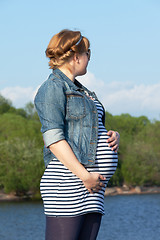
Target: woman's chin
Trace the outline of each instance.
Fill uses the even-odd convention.
[[[87,69],[86,69],[80,73],[79,72],[79,76],[85,75],[87,73]]]

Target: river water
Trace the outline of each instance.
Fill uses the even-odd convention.
[[[146,195],[115,196],[107,196],[105,199],[105,209],[106,213],[103,217],[101,226],[99,234],[97,240],[156,240],[160,239],[160,194],[154,194],[150,195],[148,194]],[[43,213],[43,207],[42,202],[15,202],[13,203],[9,202],[5,203],[0,201],[0,240],[44,240],[45,224],[45,217]]]

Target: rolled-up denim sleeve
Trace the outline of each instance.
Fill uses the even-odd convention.
[[[63,130],[61,129],[50,129],[43,133],[43,139],[46,147],[47,147],[56,142],[61,140],[65,139]]]
[[[40,119],[41,125],[42,123],[41,131],[43,135],[43,138],[45,146],[47,147],[54,143],[59,141],[63,139],[65,139],[64,133],[64,129],[66,102],[66,98],[63,84],[59,81],[51,81],[47,82],[47,80],[39,89],[37,93],[34,101],[36,109]]]

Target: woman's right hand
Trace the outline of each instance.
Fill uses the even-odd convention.
[[[105,186],[103,182],[100,181],[102,180],[106,180],[106,178],[98,173],[95,172],[91,173],[93,172],[89,173],[86,179],[84,180],[83,181],[84,186],[85,186],[90,193],[99,192],[97,191],[101,190],[101,188]]]

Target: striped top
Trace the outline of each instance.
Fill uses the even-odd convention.
[[[97,172],[101,174],[106,177],[105,183],[105,187],[104,187],[97,193],[90,194],[83,184],[81,180],[62,164],[58,159],[54,158],[48,165],[41,179],[40,187],[41,195],[43,200],[44,206],[44,211],[46,215],[53,216],[75,216],[87,213],[94,212],[105,213],[104,208],[104,197],[105,189],[109,180],[115,172],[117,166],[118,160],[117,153],[113,152],[106,141],[109,137],[106,135],[107,131],[103,125],[102,121],[103,111],[102,105],[98,101],[94,100],[97,108],[98,114],[99,125],[98,132],[97,149],[95,163],[94,165],[85,168],[90,172]]]

